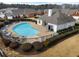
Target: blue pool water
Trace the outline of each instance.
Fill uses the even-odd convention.
[[[38,30],[32,27],[32,25],[28,23],[21,23],[13,27],[13,30],[17,35],[29,37],[27,36],[36,36],[34,35],[38,34]]]

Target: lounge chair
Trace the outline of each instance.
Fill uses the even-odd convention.
[[[4,35],[8,36],[11,36],[11,33],[7,33]]]

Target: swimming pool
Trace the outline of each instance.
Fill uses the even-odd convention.
[[[29,37],[37,35],[39,31],[37,29],[33,28],[31,24],[27,23],[19,23],[21,24],[17,24],[17,25],[13,27],[13,30],[17,35],[22,36],[28,37],[31,36]]]

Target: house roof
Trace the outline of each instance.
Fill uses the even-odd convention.
[[[12,10],[13,14],[13,15],[17,16],[18,15],[23,15],[23,14],[27,15],[32,12],[35,12],[35,10],[31,9],[18,9],[16,10]]]
[[[77,12],[77,9],[62,9],[62,13],[64,13],[68,15],[72,15],[76,10]]]
[[[2,9],[0,10],[0,14],[3,14],[7,16],[12,16],[13,15],[12,11],[12,7],[11,9],[9,8],[5,8],[7,9]]]
[[[11,15],[16,16],[25,14],[23,15],[29,15],[30,13],[41,12],[44,10],[40,10],[30,9],[24,8],[26,9],[14,8],[7,8],[5,9],[1,9],[0,12],[2,12],[2,13],[7,15],[7,16]]]
[[[23,9],[19,9],[15,10],[12,10],[13,17],[14,16],[16,16],[24,13],[22,13],[23,11]]]
[[[67,14],[67,15],[71,15],[76,11],[79,9],[59,9],[55,8],[57,9],[52,9],[52,12],[57,12],[55,11],[61,10],[61,12]],[[45,9],[47,10],[43,10],[46,12],[48,12],[48,9]]]
[[[75,16],[79,16],[79,10],[76,11],[72,14],[70,15]]]
[[[53,13],[52,16],[50,16],[44,15],[40,17],[41,19],[47,23],[60,24],[62,24],[70,22],[75,21],[75,18],[74,20],[72,16],[65,15],[67,14],[60,12],[62,11],[57,11]]]

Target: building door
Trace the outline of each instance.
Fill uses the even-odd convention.
[[[49,25],[48,24],[48,29],[51,31],[53,31],[53,26]]]

